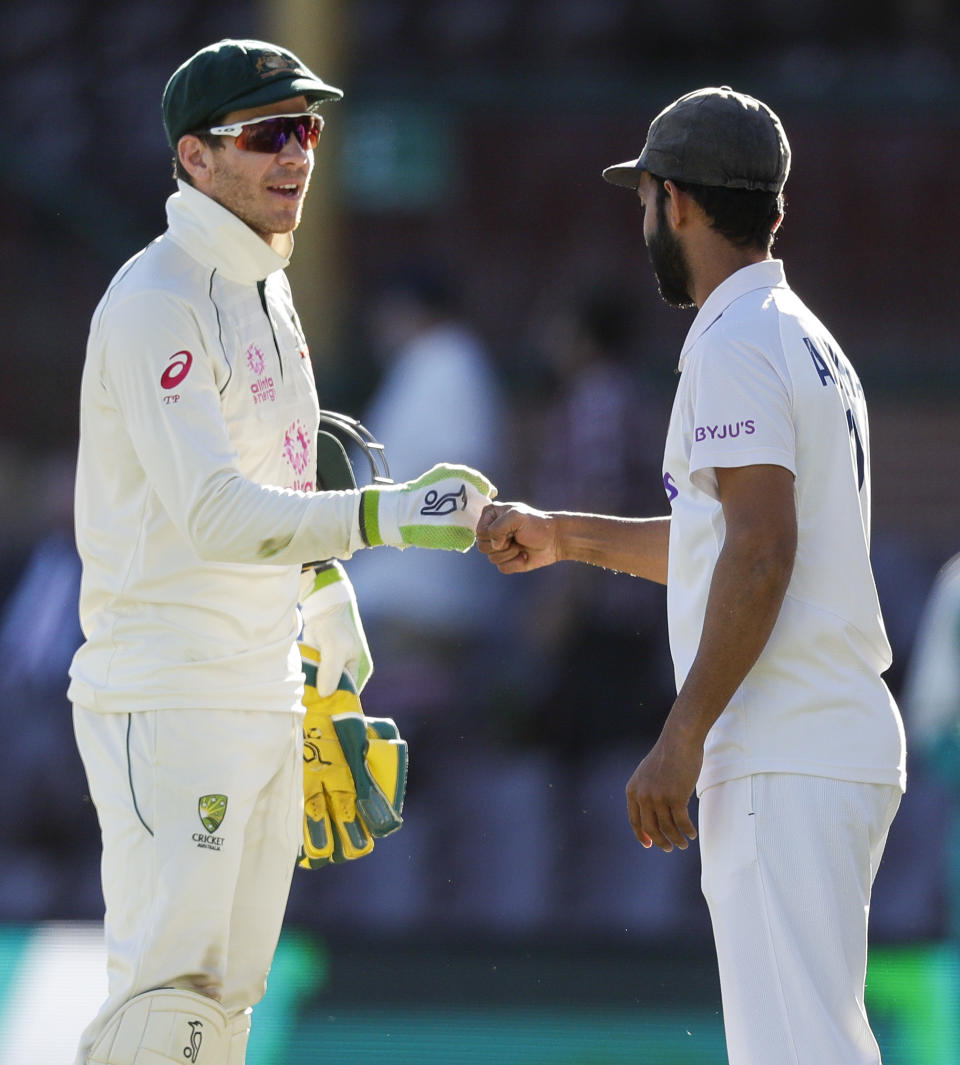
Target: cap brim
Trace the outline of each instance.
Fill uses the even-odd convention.
[[[603,170],[602,175],[607,182],[618,186],[637,189],[644,169],[640,165],[640,157],[636,159],[613,165]]]
[[[327,84],[319,79],[301,76],[273,81],[267,85],[259,87],[254,91],[244,94],[226,102],[210,119],[214,120],[232,112],[271,104],[291,97],[304,96],[310,104],[328,100],[340,100],[343,95],[342,90]]]
[[[327,84],[319,79],[303,78],[297,78],[292,81],[290,87],[296,91],[305,95],[310,101],[333,100],[340,100],[344,95],[342,90]]]

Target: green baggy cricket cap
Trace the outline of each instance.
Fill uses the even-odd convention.
[[[264,41],[225,39],[201,49],[177,69],[166,84],[162,99],[163,120],[169,144],[173,149],[184,134],[216,124],[216,120],[232,111],[266,105],[289,97],[304,95],[310,103],[343,98],[341,90],[325,83],[291,52]]]
[[[789,174],[791,154],[786,135],[778,117],[767,105],[752,97],[723,86],[700,89],[682,96],[660,112],[650,125],[645,146],[639,158],[605,168],[603,178],[614,184],[636,189],[644,170],[660,178],[704,186],[781,192]]]

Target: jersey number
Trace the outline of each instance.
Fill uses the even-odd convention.
[[[860,433],[852,408],[848,408],[846,413],[849,430],[854,440],[857,466],[858,490],[862,489],[864,485],[865,475],[865,456]]]

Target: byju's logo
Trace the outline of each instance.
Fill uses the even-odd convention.
[[[462,484],[460,490],[456,492],[447,492],[442,495],[433,489],[427,492],[424,498],[424,505],[420,510],[420,514],[424,516],[441,516],[453,513],[458,510],[465,510],[467,505],[466,495],[466,485]]]
[[[715,440],[733,439],[739,437],[742,431],[744,435],[753,435],[757,429],[753,419],[718,425],[695,426],[695,442],[702,442],[708,439]]]
[[[197,1062],[200,1049],[202,1042],[202,1034],[203,1022],[198,1019],[189,1022],[190,1033],[189,1034],[189,1044],[183,1048],[183,1055],[186,1060],[192,1062]]]
[[[196,832],[191,837],[199,848],[221,851],[224,838],[213,834],[220,826],[226,814],[228,800],[226,795],[218,794],[208,794],[200,797],[198,803],[198,815],[206,831],[205,833]]]

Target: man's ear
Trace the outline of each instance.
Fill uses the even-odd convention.
[[[676,186],[669,178],[664,183],[664,205],[666,217],[674,230],[679,229],[688,218],[692,201],[690,197]]]
[[[177,151],[180,162],[183,167],[190,175],[195,185],[202,187],[209,179],[212,166],[212,148],[198,137],[192,134],[186,134],[180,138],[177,147]]]

